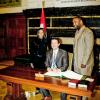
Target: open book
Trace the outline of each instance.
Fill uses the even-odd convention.
[[[83,76],[84,75],[81,75],[73,71],[69,70],[68,70],[64,72],[56,72],[58,73],[52,72],[47,72],[43,75],[51,76],[60,77],[65,77],[70,79],[74,79],[81,80]]]

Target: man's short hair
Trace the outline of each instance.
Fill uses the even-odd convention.
[[[63,41],[59,38],[54,37],[50,39],[52,40],[50,41],[55,40],[59,41],[57,42],[61,44],[62,42]]]
[[[77,18],[81,20],[82,20],[82,21],[85,26],[86,23],[85,18],[84,18],[80,16],[77,16],[73,17],[73,19]]]

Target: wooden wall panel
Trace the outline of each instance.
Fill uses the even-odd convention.
[[[0,36],[2,36],[1,38],[3,39],[2,44],[2,45],[1,46],[0,44],[0,49],[1,47],[3,45],[4,48],[2,48],[6,55],[7,56],[6,59],[11,59],[16,56],[19,55],[26,54],[26,20],[24,15],[20,13],[21,14],[10,14],[0,15],[0,17],[3,19],[0,19],[1,20],[3,20],[2,23],[3,24],[0,28],[1,29],[3,30],[0,30]],[[3,44],[3,40],[5,44],[4,45]]]

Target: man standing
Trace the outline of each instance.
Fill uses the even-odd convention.
[[[93,53],[94,39],[93,33],[89,28],[84,25],[84,22],[82,17],[78,16],[77,16],[73,18],[73,25],[76,29],[75,37],[74,46],[74,71],[80,74],[84,75],[91,76],[92,71],[94,64],[94,57]]]
[[[52,49],[51,50],[47,52],[46,56],[46,60],[45,64],[47,68],[48,73],[49,72],[52,71],[56,73],[58,72],[65,71],[67,70],[68,64],[68,59],[67,52],[59,48],[60,44],[60,39],[58,38],[52,38],[51,41],[51,47]],[[40,89],[40,91],[43,95],[44,96],[44,100],[52,100],[52,98],[50,94],[49,90],[44,89]],[[66,100],[66,94],[65,93],[61,93],[61,100]]]
[[[94,39],[93,33],[89,28],[85,26],[83,18],[79,16],[77,16],[73,18],[73,25],[76,29],[74,44],[74,71],[80,74],[84,75],[91,76],[94,64],[94,57],[93,53]],[[82,100],[87,100],[87,97],[82,97]]]

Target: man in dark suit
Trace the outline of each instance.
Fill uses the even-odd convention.
[[[46,64],[47,70],[48,71],[52,71],[56,73],[57,72],[59,72],[67,70],[68,65],[68,61],[67,52],[59,48],[61,40],[58,38],[52,38],[51,41],[51,47],[52,49],[51,50],[47,52],[46,57],[45,66]],[[44,89],[40,89],[40,91],[43,95],[44,96],[44,100],[52,100],[52,98],[49,92],[49,90]],[[61,94],[61,100],[66,100],[66,94],[62,93]]]

